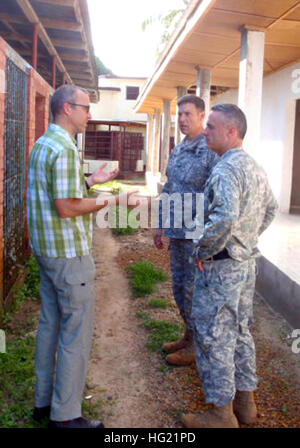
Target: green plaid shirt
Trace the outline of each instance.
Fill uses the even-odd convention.
[[[72,257],[88,255],[91,251],[92,235],[92,214],[63,219],[59,217],[56,211],[54,200],[60,198],[79,198],[88,197],[84,179],[84,175],[75,140],[66,130],[55,124],[50,124],[48,131],[35,143],[30,157],[28,177],[28,189],[27,193],[28,219],[31,246],[36,255],[47,257],[72,258]]]

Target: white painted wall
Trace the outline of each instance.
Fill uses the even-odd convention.
[[[133,107],[136,101],[137,100],[126,100],[126,86],[135,86],[139,87],[141,91],[147,79],[139,78],[117,78],[119,77],[111,78],[99,77],[98,82],[99,87],[105,87],[120,88],[120,91],[106,90],[100,90],[100,101],[97,103],[91,103],[91,110],[92,120],[123,121],[135,121],[147,123],[147,114],[138,114],[133,111]],[[146,153],[145,149],[146,145],[146,130],[139,127],[135,128],[131,127],[126,130],[128,132],[141,132],[144,136],[144,149],[142,152],[142,159],[145,164],[146,158]],[[108,127],[99,125],[96,129],[100,130],[106,130]]]
[[[138,114],[133,111],[133,107],[136,101],[137,100],[126,100],[126,86],[135,86],[140,87],[140,92],[147,79],[135,78],[137,79],[127,78],[105,78],[99,77],[99,87],[109,87],[120,88],[122,91],[114,91],[100,90],[100,101],[95,104],[91,104],[91,112],[93,120],[121,120],[145,122],[147,121],[147,114]]]
[[[259,148],[255,153],[255,157],[259,163],[263,166],[267,173],[271,185],[280,207],[280,211],[284,213],[289,213],[292,179],[292,169],[294,145],[295,116],[296,106],[296,100],[300,98],[300,62],[281,70],[264,78],[263,83],[262,109],[261,118],[260,139]],[[213,100],[212,104],[223,103],[230,103],[237,104],[238,100],[238,89],[232,89],[218,96]]]

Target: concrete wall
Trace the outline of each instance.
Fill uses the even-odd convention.
[[[300,63],[297,63],[264,78],[263,83],[262,111],[261,128],[260,134],[261,138],[259,147],[254,156],[266,171],[271,185],[280,207],[280,212],[289,213],[291,195],[293,164],[296,100],[300,98]],[[213,104],[225,102],[237,104],[238,100],[238,90],[232,89],[218,96],[213,100]]]
[[[133,111],[133,107],[136,101],[137,100],[126,100],[126,86],[137,86],[141,90],[146,81],[145,79],[117,78],[105,78],[99,77],[99,87],[107,87],[120,88],[120,91],[100,90],[100,101],[96,104],[91,104],[91,109],[92,119],[97,120],[109,120],[138,121],[147,123],[147,114],[138,114]]]

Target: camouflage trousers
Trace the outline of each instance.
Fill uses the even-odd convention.
[[[257,388],[255,345],[249,329],[252,323],[253,307],[253,299],[255,283],[255,270],[256,264],[254,259],[243,262],[238,262],[232,259],[225,259],[203,263],[203,271],[196,269],[195,280],[195,287],[193,301],[192,318],[194,322],[195,348],[197,365],[204,389],[206,402],[220,406],[224,406],[233,400],[236,390],[243,391],[251,391]]]
[[[185,239],[180,239],[170,238],[170,259],[172,274],[172,285],[174,298],[188,330],[193,330],[193,322],[191,318],[192,305],[194,286],[194,277],[196,268],[195,263],[195,258],[193,254],[194,246],[193,240]]]

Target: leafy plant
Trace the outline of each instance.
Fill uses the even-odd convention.
[[[10,428],[17,427],[32,427],[36,426],[31,416],[31,412],[34,400],[34,392],[35,376],[34,367],[35,337],[28,335],[21,339],[10,340],[7,344],[7,353],[0,355],[0,427]]]
[[[34,300],[38,300],[40,297],[40,278],[39,269],[38,265],[34,256],[31,256],[27,263],[26,262],[27,274],[24,283],[20,286],[14,288],[13,293],[14,296],[11,308],[9,312],[4,309],[2,316],[2,321],[4,328],[10,318],[20,307],[24,300],[28,300],[29,299]]]
[[[115,220],[116,225],[113,229],[112,227],[112,232],[116,235],[128,235],[136,233],[138,231],[138,227],[132,227],[129,223],[129,217],[130,211],[128,208],[116,206],[114,211],[116,219]],[[120,213],[125,213],[126,215],[126,226],[120,226]]]
[[[152,298],[149,302],[149,306],[153,308],[166,308],[170,306],[170,302],[167,301],[162,299]]]
[[[151,293],[155,291],[156,284],[160,282],[167,281],[168,277],[163,271],[155,267],[153,263],[145,261],[133,264],[127,268],[130,274],[130,283],[133,293],[137,297],[141,297]]]
[[[183,326],[177,322],[158,320],[149,318],[148,313],[142,313],[142,311],[139,315],[144,321],[143,323],[150,333],[147,343],[147,347],[152,351],[157,352],[162,352],[163,343],[178,339],[182,336]]]

